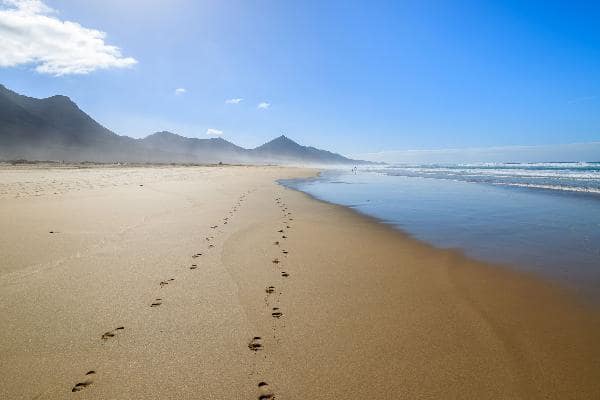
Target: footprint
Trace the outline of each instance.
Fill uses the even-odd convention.
[[[169,282],[175,281],[174,280],[174,278],[170,278],[170,279],[163,281],[162,280],[159,284],[161,288],[162,287],[169,284]]]
[[[197,258],[203,255],[201,254],[203,253],[197,253],[193,255],[192,258]]]
[[[277,264],[281,263],[279,262],[281,261],[277,258],[276,258],[272,260],[272,263]]]
[[[93,380],[91,379],[87,379],[83,381],[78,383],[72,388],[72,392],[78,392],[93,384]],[[93,370],[89,370],[85,375],[87,376],[91,376],[96,374],[97,373]]]
[[[285,230],[281,229],[277,231],[280,233],[283,233],[284,231]]]
[[[283,240],[284,239],[287,239],[287,236],[286,235],[282,235]]]
[[[281,273],[282,278],[283,277],[289,277],[289,273],[288,273],[284,271]]]
[[[283,255],[284,254],[288,254],[288,251],[286,250],[282,250]]]
[[[197,268],[197,264],[192,264],[189,268],[189,269],[193,270]]]
[[[275,287],[273,286],[267,286],[265,290],[267,294],[271,294],[275,292]]]
[[[262,344],[260,342],[262,337],[256,336],[249,342],[248,347],[250,350],[256,352],[262,350],[263,348]]]
[[[278,245],[281,243],[279,241],[275,241],[274,244],[274,245]]]
[[[284,313],[280,312],[278,307],[275,307],[271,310],[273,310],[272,315],[275,318],[279,319],[283,314]]]
[[[212,244],[211,244],[207,247],[212,248],[215,246]]]
[[[258,387],[261,392],[258,397],[259,400],[270,400],[275,398],[274,394],[270,391],[267,383],[263,381],[258,383]]]
[[[161,305],[162,304],[162,300],[161,298],[157,298],[151,305],[151,307],[157,307]]]
[[[126,329],[122,326],[120,326],[111,331],[105,332],[101,337],[102,340],[107,340],[112,337],[116,336],[116,331]]]
[[[217,225],[213,225],[215,226],[211,226],[211,229],[215,229],[219,226]]]

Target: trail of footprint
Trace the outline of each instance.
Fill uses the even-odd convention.
[[[119,327],[118,327],[113,330],[105,332],[101,337],[102,340],[108,340],[108,339],[113,337],[116,336],[117,331],[126,329],[122,326],[121,326]]]
[[[91,379],[91,376],[95,375],[97,373],[93,370],[89,370],[85,375],[89,378],[85,380],[74,385],[71,391],[74,392],[78,392],[82,390],[93,384],[93,379]]]

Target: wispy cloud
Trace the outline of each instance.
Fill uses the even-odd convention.
[[[216,129],[212,128],[208,128],[206,132],[206,135],[213,136],[219,136],[223,135],[223,131]]]
[[[105,43],[106,33],[98,30],[86,28],[75,22],[61,20],[55,16],[56,12],[40,0],[0,0],[0,67],[13,67],[21,65],[34,64],[37,72],[58,76],[72,74],[86,74],[99,69],[121,68],[130,67],[138,62],[132,57],[124,57],[118,47]]]
[[[188,91],[184,88],[179,88],[175,89],[175,94],[177,95],[181,95],[186,93]]]
[[[238,104],[242,102],[243,100],[243,98],[231,98],[233,99],[228,99],[224,102],[227,104]]]
[[[568,101],[568,104],[575,104],[579,103],[584,102],[595,100],[597,99],[597,96],[585,96],[583,97],[575,98]]]
[[[402,150],[393,150],[354,155],[355,157],[372,161],[379,161],[391,163],[454,163],[477,162],[528,162],[595,161],[600,160],[600,142],[591,142],[587,143],[580,143],[524,146],[504,146],[481,148],[458,148],[436,149]]]
[[[260,109],[266,109],[270,108],[271,104],[267,102],[262,102],[258,104],[257,108]]]

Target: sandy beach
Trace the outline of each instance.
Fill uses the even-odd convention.
[[[458,252],[437,249],[350,210],[316,200],[277,184],[276,179],[315,175],[317,170],[277,167],[216,166],[212,167],[62,167],[38,166],[0,166],[0,399],[543,399],[600,399],[600,313],[596,307],[582,302],[564,289],[534,276],[470,260]]]

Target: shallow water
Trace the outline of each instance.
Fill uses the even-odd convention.
[[[589,190],[583,190],[584,182],[575,182],[580,189],[571,191],[561,189],[549,190],[525,184],[532,182],[530,177],[514,183],[516,174],[523,175],[522,168],[516,173],[499,173],[496,167],[488,175],[479,171],[464,173],[464,167],[448,168],[454,176],[459,168],[462,178],[451,178],[445,171],[409,169],[390,168],[353,173],[346,171],[327,171],[315,179],[282,181],[285,185],[305,192],[319,199],[350,207],[403,230],[417,238],[442,248],[458,248],[474,258],[508,265],[523,270],[536,272],[553,279],[558,279],[587,295],[600,298],[600,197]],[[573,185],[573,181],[584,177],[562,177],[555,169],[554,176],[543,178],[537,176],[532,179],[551,179],[553,186]],[[594,185],[600,182],[593,182],[587,172],[585,185]],[[508,181],[519,185],[497,184]],[[578,171],[569,174],[582,174]]]
[[[588,193],[600,195],[600,162],[580,162],[576,163],[498,163],[476,164],[396,165],[377,170],[388,175],[437,178],[479,183],[486,183],[499,186],[507,186],[570,192]]]

